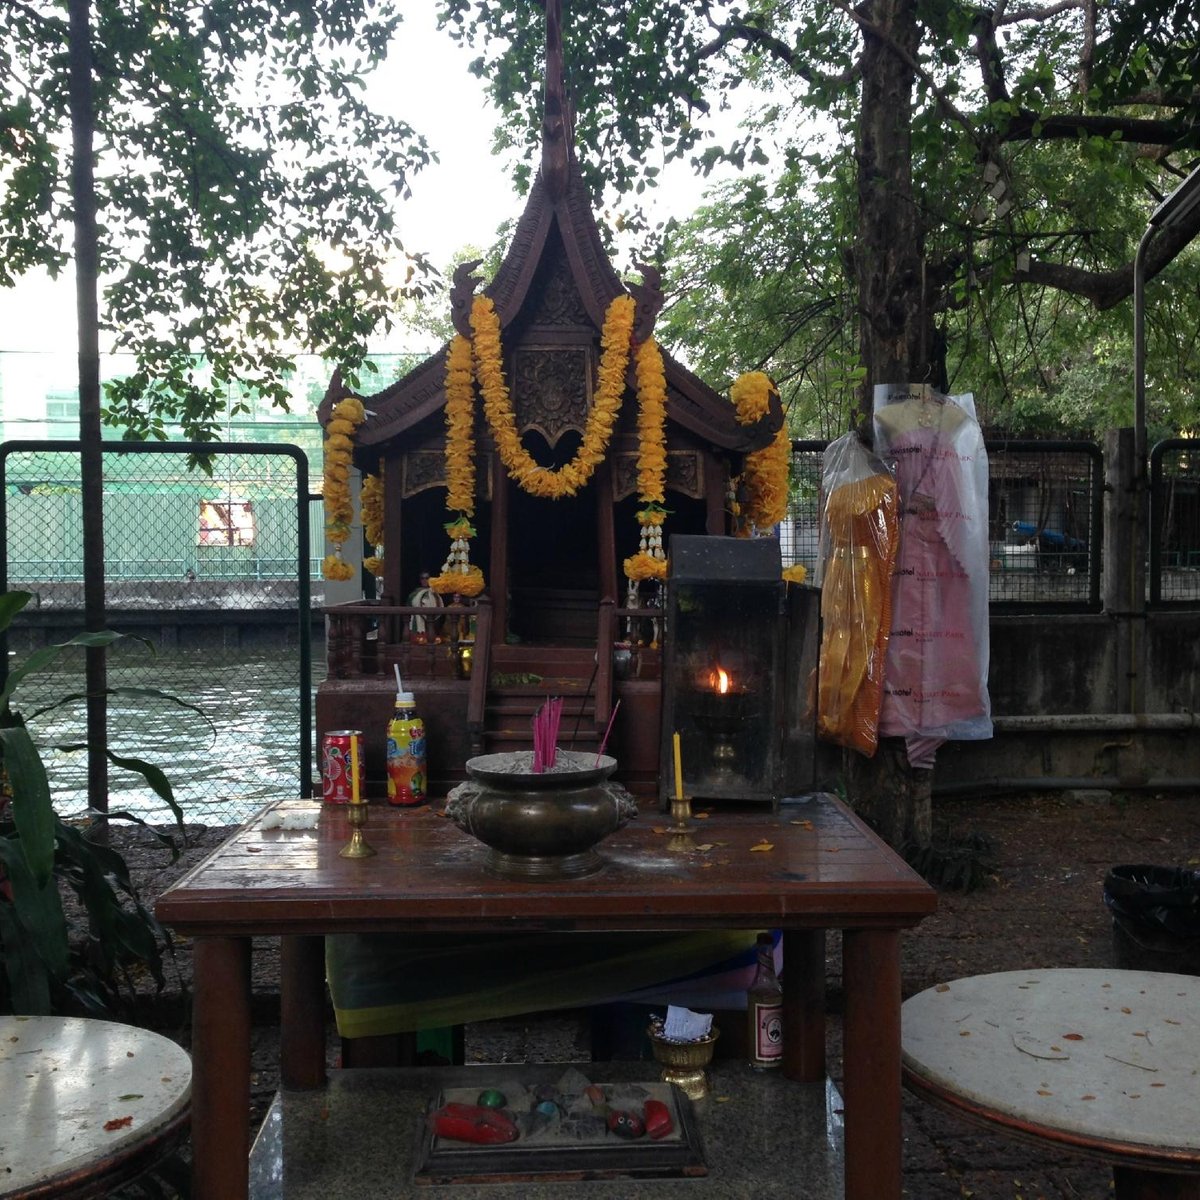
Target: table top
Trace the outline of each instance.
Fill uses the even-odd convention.
[[[831,927],[901,928],[914,925],[936,908],[936,893],[842,803],[825,792],[784,803],[779,812],[714,809],[694,820],[694,851],[671,852],[665,814],[646,811],[598,845],[604,867],[582,878],[555,881],[503,879],[485,869],[486,847],[440,814],[440,805],[407,810],[371,803],[363,833],[377,855],[362,860],[339,857],[352,832],[345,806],[285,800],[258,815],[160,896],[155,909],[160,920],[192,935],[332,933],[401,928],[409,931],[550,930],[666,931],[711,928],[716,917],[728,928]],[[281,813],[315,818],[315,829],[272,828]]]
[[[5,1114],[0,1126],[0,1196],[18,1193],[111,1161],[162,1129],[186,1109],[190,1093],[191,1065],[187,1052],[163,1036],[131,1026],[84,1018],[4,1016],[0,1018],[0,1090]]]
[[[930,1098],[1019,1133],[1094,1152],[1117,1161],[1141,1160],[1149,1166],[1200,1164],[1200,978],[1155,972],[1090,969],[1052,969],[990,974],[942,983],[907,1000],[902,1007],[903,1062],[908,1081]]]

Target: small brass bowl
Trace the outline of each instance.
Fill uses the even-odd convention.
[[[662,1080],[677,1085],[691,1100],[698,1100],[707,1095],[709,1088],[707,1068],[712,1061],[719,1030],[714,1028],[705,1038],[687,1042],[676,1041],[662,1037],[652,1026],[647,1030],[655,1060],[663,1065]]]

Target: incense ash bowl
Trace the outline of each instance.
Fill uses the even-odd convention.
[[[558,751],[554,767],[534,773],[532,752],[519,751],[474,757],[465,763],[468,780],[449,791],[445,813],[456,825],[488,846],[487,867],[501,876],[529,880],[553,880],[583,876],[600,869],[604,862],[595,847],[637,814],[636,802],[626,789],[609,778],[617,766],[615,758],[583,752]]]

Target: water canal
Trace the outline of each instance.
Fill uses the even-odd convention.
[[[109,748],[114,754],[148,761],[165,771],[187,822],[221,826],[240,823],[269,800],[299,794],[312,776],[312,729],[301,730],[300,654],[296,648],[236,653],[216,644],[212,649],[115,654],[109,666],[109,688],[118,689],[109,706]],[[52,671],[27,678],[19,688],[14,706],[25,714],[36,742],[42,748],[57,810],[66,818],[86,813],[86,750],[62,748],[85,742],[84,676],[81,653]],[[109,810],[126,810],[154,825],[172,821],[170,810],[140,775],[110,765]],[[313,689],[324,671],[323,645],[314,648]],[[57,707],[39,713],[49,703]]]

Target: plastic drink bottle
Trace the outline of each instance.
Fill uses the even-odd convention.
[[[394,711],[387,728],[386,758],[388,803],[398,806],[413,806],[425,803],[427,796],[426,736],[423,722],[416,712],[414,695],[402,690],[396,694]]]

